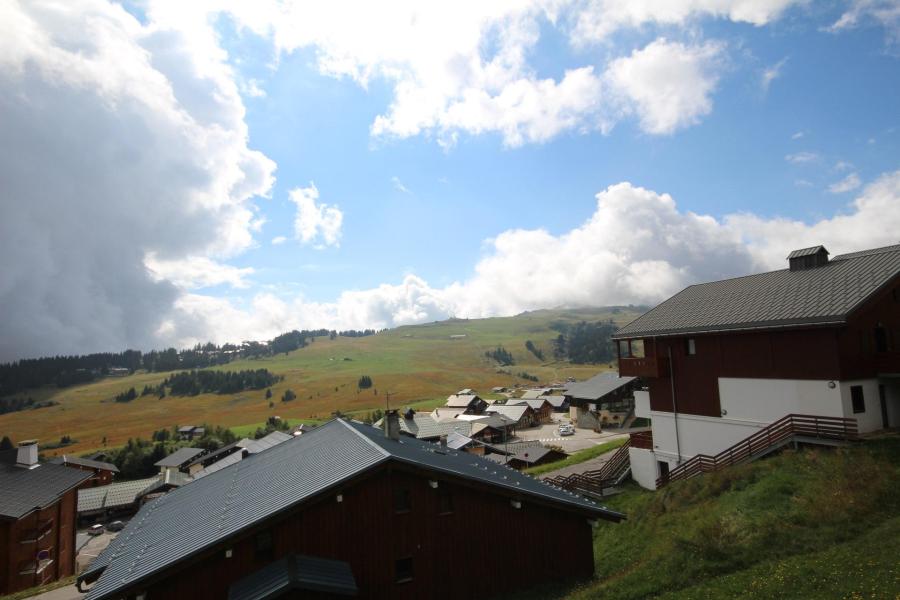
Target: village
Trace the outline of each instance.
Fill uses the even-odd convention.
[[[589,580],[594,572],[592,539],[598,528],[615,527],[631,516],[605,506],[627,484],[653,490],[772,456],[784,448],[812,447],[828,449],[861,443],[900,425],[900,245],[830,257],[823,245],[790,252],[785,269],[691,286],[614,333],[619,372],[602,371],[585,381],[558,381],[526,388],[497,387],[490,390],[458,389],[433,411],[394,406],[372,425],[346,418],[241,439],[213,450],[185,446],[158,461],[156,476],[117,482],[118,469],[101,453],[38,461],[38,444],[27,439],[0,455],[0,593],[11,593],[77,574],[76,582],[38,599],[282,598],[306,589],[324,597],[409,598],[448,597],[489,597],[562,579]],[[472,534],[504,541],[500,553],[462,552]],[[202,426],[181,425],[176,432],[186,444],[205,435]],[[577,458],[598,447],[606,451],[583,461]]]

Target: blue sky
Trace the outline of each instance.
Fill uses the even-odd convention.
[[[61,5],[38,0],[11,3],[0,29],[0,107],[9,118],[0,123],[1,253],[6,278],[0,283],[0,359],[41,354],[268,338],[290,328],[380,328],[457,316],[507,315],[543,307],[656,303],[692,283],[781,267],[789,250],[822,242],[834,253],[900,242],[900,8],[897,0],[852,0],[810,4],[801,0],[687,0],[653,3],[606,0],[434,3],[332,3],[139,0],[79,0]]]

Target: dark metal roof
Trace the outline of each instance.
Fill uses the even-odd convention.
[[[900,245],[836,256],[823,266],[797,271],[781,270],[691,286],[672,297],[619,330],[612,338],[617,339],[761,328],[774,328],[804,325],[841,325],[853,311],[900,274]]]
[[[53,504],[66,492],[91,477],[91,473],[49,463],[40,463],[36,468],[26,469],[15,465],[17,452],[15,449],[1,453],[0,464],[0,518],[18,519],[36,509],[44,508]]]
[[[346,562],[301,555],[290,555],[272,563],[236,582],[229,589],[228,600],[266,600],[283,597],[284,592],[291,590],[305,590],[350,596],[356,596],[358,591],[350,565]]]
[[[278,431],[274,431],[269,434],[257,440],[251,440],[247,438],[238,441],[238,445],[249,451],[252,455],[266,450],[287,440],[292,439],[293,436],[283,432]]]
[[[583,400],[599,401],[605,396],[618,389],[630,383],[636,379],[635,377],[619,377],[617,373],[611,372],[603,372],[583,382],[570,383],[566,391],[566,396]]]
[[[181,448],[155,463],[155,466],[164,467],[178,467],[189,462],[199,454],[205,452],[201,449],[197,448]]]
[[[225,445],[218,449],[205,454],[201,454],[192,459],[183,466],[186,468],[208,461],[214,462],[218,456],[220,459],[243,448],[238,441],[229,444]]]
[[[74,464],[74,465],[110,471],[116,473],[120,470],[112,463],[98,461],[65,454],[61,456],[53,458],[49,462],[53,464]]]
[[[133,504],[141,492],[159,481],[160,475],[149,478],[120,482],[107,485],[78,490],[77,511],[79,513],[122,507]]]
[[[824,251],[826,255],[830,253],[821,245],[817,246],[795,250],[788,255],[787,259],[792,259],[816,254],[823,251]]]
[[[147,503],[81,576],[81,580],[97,579],[86,600],[118,597],[124,589],[212,545],[232,537],[255,524],[305,501],[382,463],[396,461],[451,476],[479,481],[509,493],[537,499],[565,508],[581,511],[595,518],[621,520],[624,516],[578,496],[467,453],[452,451],[440,454],[438,445],[406,437],[396,440],[386,439],[381,431],[371,426],[336,419],[311,431],[200,479]]]

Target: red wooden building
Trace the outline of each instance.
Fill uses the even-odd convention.
[[[592,523],[595,519],[621,520],[621,515],[483,458],[405,436],[390,437],[374,427],[339,419],[194,482],[145,506],[111,545],[79,579],[79,586],[91,586],[86,600],[110,598],[174,599],[227,598],[246,600],[282,597],[299,588],[317,598],[344,595],[391,599],[488,597],[559,579],[588,578],[593,574]],[[503,552],[471,542],[471,532],[483,530],[505,541]]]
[[[855,419],[860,433],[900,424],[900,245],[837,256],[830,260],[823,246],[791,252],[787,269],[692,286],[669,299],[617,332],[620,374],[641,377],[647,384],[647,391],[635,393],[637,415],[652,419],[652,449],[631,448],[633,476],[648,487],[661,475],[697,454],[713,455],[787,415],[796,414]]]
[[[57,465],[38,462],[37,443],[30,441],[21,443],[19,449],[0,452],[0,595],[12,593],[75,574],[75,532],[77,488],[90,477],[90,473]]]

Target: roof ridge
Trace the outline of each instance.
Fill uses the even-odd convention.
[[[335,420],[360,437],[373,447],[386,458],[393,456],[390,452],[378,444],[344,420],[338,417]]]

